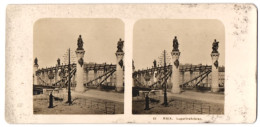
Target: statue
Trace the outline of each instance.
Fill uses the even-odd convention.
[[[156,60],[155,59],[153,62],[154,66],[155,68],[157,64]]]
[[[212,53],[218,53],[218,43],[220,43],[215,40],[217,39],[215,39],[212,45],[212,51],[213,49]]]
[[[132,59],[132,68],[135,69],[134,62]]]
[[[57,62],[58,66],[60,66],[60,59],[58,57]]]
[[[179,45],[176,35],[173,41],[173,51],[179,51],[178,46],[179,48]]]
[[[123,52],[123,49],[124,41],[120,38],[117,44],[117,52]]]
[[[38,61],[37,56],[34,61],[34,65],[38,65]]]
[[[78,46],[77,50],[84,50],[83,47],[83,43],[84,43],[81,37],[81,35],[79,35],[79,36],[77,44]]]

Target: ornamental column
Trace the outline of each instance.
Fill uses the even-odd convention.
[[[57,64],[55,70],[55,83],[59,81],[59,74],[57,73],[59,73],[60,59],[58,57],[57,62]]]
[[[94,79],[98,78],[97,77],[97,71],[96,66],[95,64],[94,71]],[[94,83],[95,86],[97,83],[98,83],[96,79],[93,83]],[[93,85],[93,84],[92,83],[92,85]]]
[[[193,77],[194,74],[192,68],[192,67],[191,65],[190,72],[190,80],[192,80],[194,76]],[[194,81],[193,81],[191,82],[190,82],[192,86],[194,85]]]
[[[179,60],[180,52],[178,48],[179,45],[178,42],[176,35],[173,41],[173,49],[171,53],[173,62],[172,69],[171,82],[172,80],[172,88],[171,92],[174,93],[180,93],[180,88],[179,84],[180,85],[179,79],[180,75],[179,77],[180,74],[179,69]]]
[[[135,85],[134,81],[135,83],[134,78],[138,77],[137,76],[137,73],[134,74],[135,70],[134,61],[132,59],[132,87],[136,86]]]
[[[215,40],[217,39],[215,39],[212,45],[212,48],[213,50],[211,54],[212,62],[212,75],[211,73],[212,78],[211,91],[214,92],[218,92],[219,90],[219,82],[218,84],[219,80],[218,65],[218,60],[220,53],[219,55],[218,48],[218,43],[220,43]]]
[[[55,74],[55,70],[54,70],[51,68],[50,68],[48,73],[48,77],[50,86],[54,85],[53,84],[53,80],[55,75],[53,74]]]
[[[57,83],[58,81],[58,67],[56,66],[54,70],[54,83]]]
[[[85,82],[87,83],[89,80],[89,70],[86,69],[85,72]]]
[[[33,85],[38,85],[37,74],[36,73],[38,69],[39,65],[38,64],[38,60],[36,57],[34,61],[33,72]]]
[[[85,90],[84,85],[84,77],[83,79],[84,73],[83,65],[84,63],[84,58],[85,50],[83,48],[83,41],[81,37],[81,35],[79,35],[77,46],[78,44],[78,47],[76,51],[75,51],[77,59],[76,72],[76,86],[75,91],[78,92],[83,92]]]
[[[120,39],[118,42],[117,46],[117,50],[115,54],[117,58],[116,71],[116,91],[119,92],[125,91],[124,90],[124,84],[123,86],[124,82],[124,61],[123,63],[124,54],[123,47],[124,41]]]

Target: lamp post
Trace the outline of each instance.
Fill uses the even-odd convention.
[[[167,97],[167,82],[166,81],[163,82],[164,84],[163,83],[164,87],[164,101],[163,105],[166,106],[168,106]],[[164,73],[166,76],[167,71],[166,64],[166,52],[164,49]],[[166,79],[164,80],[167,80],[167,78],[165,77]]]
[[[69,48],[68,55],[68,79],[69,77],[68,82],[68,99],[67,104],[68,102],[70,106],[72,104],[71,97],[71,85],[70,72],[71,71],[70,64],[70,50]]]
[[[164,103],[161,105],[168,106],[167,97],[167,82],[168,78],[166,77],[167,73],[167,64],[171,65],[170,64],[171,58],[169,56],[166,51],[167,50],[164,50],[161,55],[160,57],[159,55],[159,64],[161,65],[163,64],[164,73],[165,81],[162,81],[163,88],[164,94]]]

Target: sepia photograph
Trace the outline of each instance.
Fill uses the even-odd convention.
[[[132,113],[135,114],[220,114],[224,114],[225,76],[225,30],[224,26],[219,20],[199,19],[141,19],[135,23],[134,27],[133,46],[133,73],[132,77],[133,82],[132,93]]]
[[[14,124],[32,123],[37,124],[117,124],[170,124],[247,123],[254,123],[257,119],[257,64],[257,7],[253,4],[224,3],[220,4],[173,3],[143,4],[115,4],[11,4],[6,7],[5,64],[5,119],[7,123]]]
[[[124,28],[124,23],[118,19],[75,19],[65,18],[63,19],[55,18],[38,19],[34,24],[33,49],[34,60],[33,69],[33,113],[36,114],[123,114],[124,110]]]

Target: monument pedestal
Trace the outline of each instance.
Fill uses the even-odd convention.
[[[34,85],[38,85],[38,79],[36,73],[36,72],[38,69],[39,65],[35,65],[34,63],[33,72],[34,70],[33,79],[33,83]]]
[[[218,65],[218,63],[219,53],[211,53],[212,61],[212,78],[211,91],[214,92],[218,92],[219,90],[219,82],[218,84],[219,80]]]
[[[123,87],[124,79],[124,74],[123,67],[124,63],[123,65],[124,52],[116,52],[117,61],[116,68],[116,91],[119,92],[123,92],[124,90],[124,85]]]
[[[177,51],[173,50],[171,53],[173,62],[172,69],[172,74],[171,78],[172,84],[172,88],[171,93],[179,93],[181,92],[180,88],[179,84],[180,86],[179,79],[180,75],[179,68],[179,59],[180,53],[177,49]]]
[[[84,77],[83,79],[84,75],[84,71],[83,68],[84,60],[83,60],[85,52],[84,50],[76,50],[76,54],[78,62],[77,60],[76,76],[75,74],[76,78],[76,84],[75,91],[78,92],[83,92],[85,91],[84,82]]]

